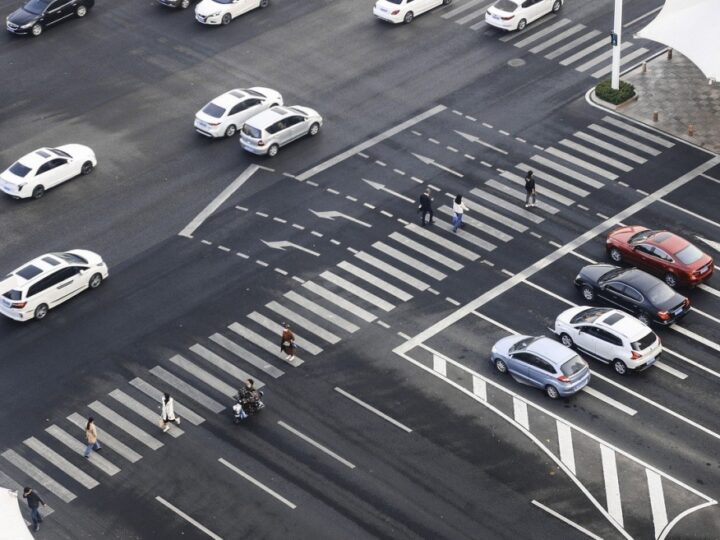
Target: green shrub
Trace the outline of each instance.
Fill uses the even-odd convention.
[[[611,80],[604,80],[597,85],[595,89],[595,93],[598,98],[613,104],[616,105],[623,103],[635,96],[635,89],[633,85],[626,82],[620,81],[618,90],[611,89]]]

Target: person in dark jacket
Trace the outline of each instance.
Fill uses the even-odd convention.
[[[433,200],[430,195],[430,189],[426,189],[426,191],[420,196],[419,201],[419,205],[418,210],[421,214],[421,225],[424,226],[426,225],[426,215],[430,214],[429,215],[429,222],[431,225],[434,221],[433,219],[434,215],[432,207],[432,202]]]
[[[40,504],[46,507],[46,504],[42,498],[30,487],[24,487],[23,496],[26,500],[31,513],[31,519],[34,531],[39,531],[39,525],[43,520],[40,514],[39,509]]]
[[[536,195],[535,182],[532,170],[529,170],[526,175],[525,179],[526,199],[525,203],[525,207],[534,207],[536,204]],[[529,202],[532,200],[532,203]]]

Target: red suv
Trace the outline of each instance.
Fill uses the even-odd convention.
[[[683,238],[671,232],[662,230],[653,230],[640,226],[625,226],[610,232],[607,239],[606,246],[610,258],[616,263],[623,261],[662,277],[669,286],[674,287],[679,285],[692,287],[709,278],[714,270],[714,263],[711,257]]]

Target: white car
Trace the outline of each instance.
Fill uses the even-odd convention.
[[[232,137],[243,125],[248,119],[263,111],[275,106],[283,104],[283,99],[280,93],[272,89],[260,87],[255,87],[247,89],[233,89],[215,98],[202,109],[196,113],[194,124],[196,131],[201,134],[212,138],[221,137]]]
[[[549,13],[557,13],[562,7],[563,0],[497,0],[487,11],[485,17],[486,23],[504,30],[523,30],[528,24]]]
[[[269,0],[203,0],[195,7],[195,15],[198,22],[209,25],[225,25],[230,24],[231,20],[247,12],[259,7],[264,8],[269,5]]]
[[[401,23],[409,23],[417,16],[441,5],[449,5],[453,0],[377,0],[373,10],[373,14],[380,19],[396,24]]]
[[[41,148],[26,155],[12,165],[0,175],[0,189],[5,193],[15,198],[41,198],[45,191],[79,175],[88,175],[97,164],[95,154],[89,147],[78,144],[69,144],[53,148]]]
[[[34,318],[41,319],[45,317],[50,309],[66,301],[84,290],[97,288],[109,275],[107,266],[99,255],[90,251],[77,249],[65,252],[50,253],[36,258],[7,275],[0,283],[0,313],[16,321],[26,321]]]
[[[568,347],[575,347],[585,353],[605,363],[611,364],[618,374],[625,375],[629,370],[642,371],[657,361],[662,350],[660,339],[649,327],[630,315],[615,309],[584,306],[570,308],[556,317],[554,332],[559,336],[562,343]]]
[[[318,112],[308,107],[294,106],[287,107],[280,106],[269,109],[249,119],[244,125],[241,132],[240,141],[242,148],[257,155],[267,155],[273,158],[278,152],[280,147],[306,135],[314,136],[318,134],[323,122],[322,118]]]

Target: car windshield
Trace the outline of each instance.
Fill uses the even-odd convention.
[[[647,296],[651,303],[657,306],[670,300],[676,295],[675,291],[667,285],[662,282],[660,282],[652,288],[647,292]]]
[[[50,149],[57,155],[61,157],[69,158],[73,157],[65,151],[55,148]]]
[[[496,9],[507,12],[513,12],[517,9],[518,5],[510,0],[499,0],[493,5]]]
[[[25,177],[32,169],[24,165],[18,161],[11,166],[9,170],[11,173],[19,177]]]
[[[572,358],[563,364],[560,369],[564,375],[570,377],[583,370],[586,366],[585,362],[577,355]]]
[[[73,264],[88,264],[88,261],[82,257],[72,253],[64,252],[60,252],[56,253],[50,254],[68,263]]]
[[[651,236],[659,232],[655,230],[646,230],[635,234],[629,238],[629,244],[633,244],[644,241]]]
[[[202,112],[214,118],[221,118],[227,110],[213,103],[209,103],[203,108]]]
[[[646,335],[639,340],[631,344],[632,349],[635,351],[641,351],[648,348],[656,342],[657,338],[656,334],[650,330]]]
[[[42,14],[47,6],[48,2],[41,0],[30,0],[23,8],[24,10],[34,14]]]
[[[689,244],[674,255],[684,264],[688,265],[694,263],[703,257],[703,252],[693,245]]]
[[[253,127],[246,123],[243,127],[241,132],[253,138],[259,139],[261,137],[261,133],[258,129]]]
[[[229,4],[233,3],[233,0],[212,0],[215,2],[221,4]]]
[[[403,0],[386,0],[390,3],[395,4],[401,4]]]
[[[580,312],[571,319],[571,324],[584,323],[591,323],[595,321],[598,317],[610,311],[610,308],[590,308]]]
[[[598,281],[598,283],[603,283],[614,279],[626,272],[626,269],[622,268],[615,268],[602,275]]]
[[[537,341],[543,337],[539,336],[537,337],[528,337],[514,344],[509,350],[510,354],[511,353],[526,349],[533,343]]]

